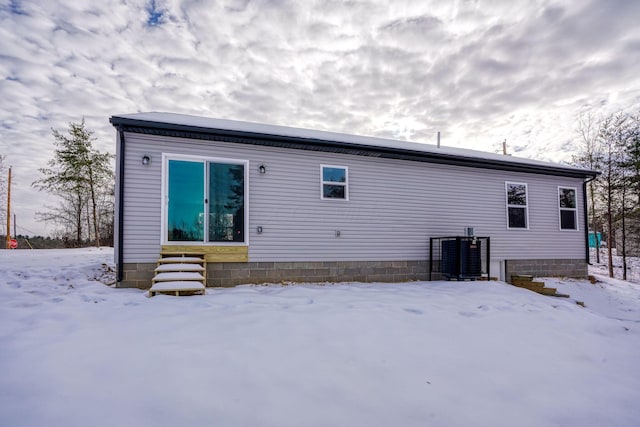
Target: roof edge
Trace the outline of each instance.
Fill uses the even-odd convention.
[[[156,121],[118,116],[112,116],[109,120],[113,126],[123,131],[168,136],[178,136],[199,139],[209,139],[213,136],[242,139],[241,143],[283,147],[297,149],[334,152],[425,162],[517,172],[524,172],[587,179],[597,177],[600,173],[596,171],[550,164],[541,164],[514,162],[507,159],[501,160],[446,153],[437,153],[393,147],[386,147],[357,142],[347,142],[328,139],[304,137],[233,129],[226,129]],[[330,136],[332,132],[321,132]],[[281,128],[274,125],[274,129]]]

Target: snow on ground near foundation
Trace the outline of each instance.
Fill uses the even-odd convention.
[[[589,269],[591,274],[597,274],[601,276],[608,276],[608,254],[606,248],[600,248],[600,263],[596,262],[596,248],[590,248],[590,261],[592,264]],[[640,257],[627,257],[627,280],[640,285]],[[615,247],[612,250],[614,277],[619,279],[623,278],[623,271],[624,265],[622,256],[618,256]]]
[[[570,299],[546,297],[499,282],[419,282],[400,284],[271,285],[209,290],[207,296],[148,298],[144,291],[112,288],[91,279],[102,275],[101,263],[111,263],[112,249],[0,251],[0,426],[504,426],[637,426],[640,419],[640,286],[613,280],[592,285],[585,281],[549,279],[547,284],[571,295]],[[575,300],[585,301],[587,308],[576,306]]]

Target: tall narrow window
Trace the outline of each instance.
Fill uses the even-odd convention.
[[[524,228],[524,229],[528,228],[528,205],[527,184],[523,183],[518,183],[506,182],[507,216],[507,222],[508,228]]]
[[[166,232],[163,241],[174,242],[199,242],[204,243],[227,242],[245,242],[246,219],[246,162],[237,162],[218,160],[178,159],[167,159],[166,170],[167,189],[166,196]]]
[[[348,168],[341,166],[335,166],[321,165],[321,176],[322,180],[321,189],[321,199],[335,199],[348,200]]]
[[[577,219],[576,196],[576,188],[567,188],[559,187],[558,190],[559,199],[560,229],[563,230],[577,230]]]

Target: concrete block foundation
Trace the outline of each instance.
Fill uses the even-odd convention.
[[[585,279],[588,275],[587,262],[583,259],[541,259],[539,260],[505,260],[505,265],[506,281],[510,282],[511,275],[531,275],[535,277],[567,277]]]
[[[388,282],[429,281],[429,265],[428,261],[318,261],[314,262],[224,262],[207,264],[207,287],[228,287],[245,284],[280,283],[354,282]],[[509,281],[512,274],[531,275],[538,277],[551,276],[587,278],[587,263],[582,259],[546,259],[544,260],[505,260],[506,281]],[[118,283],[117,287],[149,289],[156,263],[124,263],[124,280]],[[443,280],[439,274],[434,274],[434,280]]]
[[[207,263],[207,287],[227,287],[245,284],[282,283],[349,282],[390,282],[423,281],[428,280],[428,261],[318,261],[314,262],[231,262]],[[118,287],[149,289],[156,263],[123,263],[124,273],[123,281],[118,283]]]

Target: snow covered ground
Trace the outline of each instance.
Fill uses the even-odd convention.
[[[590,268],[590,272],[602,275],[608,276],[608,256],[606,248],[600,248],[600,263],[596,263],[596,248],[590,248],[590,258],[593,265]],[[627,257],[627,280],[635,283],[640,284],[640,257]],[[615,249],[613,249],[613,263],[614,277],[621,279],[623,276],[623,260],[622,256],[618,256]]]
[[[142,290],[113,289],[94,279],[110,280],[102,264],[111,264],[112,249],[0,251],[0,425],[5,426],[537,426],[638,426],[640,419],[640,285],[604,278],[594,285],[586,281],[546,279],[547,284],[571,295],[570,299],[546,297],[499,282],[419,282],[402,284],[272,285],[210,290],[206,296],[148,298]],[[587,308],[576,305],[575,300],[585,301]]]

